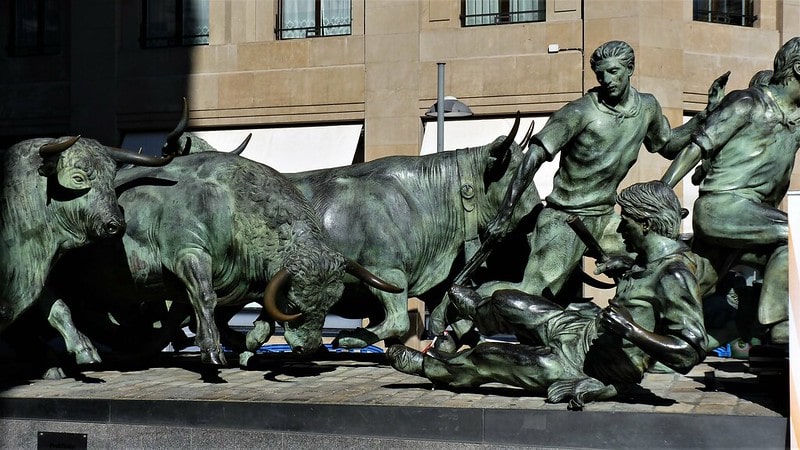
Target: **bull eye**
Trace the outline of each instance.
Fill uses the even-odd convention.
[[[81,195],[90,189],[90,178],[85,171],[75,168],[70,168],[59,171],[57,177],[57,181],[60,188],[70,191],[74,191],[73,195]],[[78,191],[82,192],[79,194],[76,192]]]

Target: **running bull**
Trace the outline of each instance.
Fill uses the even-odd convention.
[[[78,137],[40,138],[23,141],[0,153],[0,331],[4,330],[38,302],[48,313],[48,321],[64,338],[67,350],[74,355],[79,364],[100,362],[100,358],[95,348],[87,338],[75,328],[69,308],[61,301],[54,298],[45,286],[51,268],[64,253],[97,240],[118,238],[124,233],[126,225],[115,194],[114,179],[118,165],[127,164],[154,166],[166,165],[179,152],[176,141],[186,124],[185,117],[169,136],[163,157],[151,157],[104,146],[92,139]]]
[[[321,332],[327,310],[341,297],[347,272],[379,290],[401,291],[369,273],[361,266],[330,247],[313,210],[300,193],[285,177],[269,167],[233,154],[207,152],[183,156],[164,168],[133,168],[120,173],[117,178],[119,201],[126,213],[127,229],[122,241],[108,245],[95,245],[70,254],[62,262],[54,279],[59,292],[67,298],[86,297],[84,302],[110,307],[109,301],[133,304],[171,300],[192,305],[197,329],[195,340],[204,363],[222,365],[227,363],[220,341],[220,329],[215,322],[215,308],[235,311],[250,302],[263,301],[267,317],[261,317],[248,337],[248,350],[256,351],[272,331],[272,319],[284,323],[284,336],[295,352],[304,355],[314,352],[322,345]],[[73,291],[79,278],[92,283],[92,293]]]
[[[346,317],[363,317],[375,296],[382,306],[383,320],[366,328],[341,331],[334,343],[346,348],[364,347],[384,339],[400,337],[407,333],[410,325],[407,310],[408,298],[428,293],[450,277],[459,256],[470,244],[477,249],[480,234],[498,211],[513,175],[523,158],[520,146],[513,141],[520,123],[518,117],[510,133],[487,145],[418,157],[394,156],[355,165],[286,175],[312,204],[332,242],[333,247],[364,265],[371,272],[404,290],[398,293],[370,289],[367,293],[356,279],[350,282],[344,299],[331,311]],[[542,202],[533,185],[528,191],[514,218],[515,224]],[[319,304],[320,314],[327,313],[327,305]]]

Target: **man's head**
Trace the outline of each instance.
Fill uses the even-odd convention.
[[[784,84],[792,79],[800,79],[800,37],[794,37],[784,44],[777,52],[774,61],[774,72],[770,84]]]
[[[593,71],[596,71],[597,64],[601,61],[610,58],[619,58],[627,68],[628,67],[633,72],[635,65],[635,58],[633,49],[630,45],[623,41],[609,41],[598,47],[593,53],[590,58],[590,64]]]
[[[594,51],[590,58],[590,63],[593,70],[600,85],[602,94],[613,102],[618,100],[627,92],[630,85],[630,78],[634,72],[635,61],[633,49],[626,43],[622,41],[611,41],[603,44]]]
[[[617,202],[621,208],[621,215],[626,218],[642,225],[645,232],[652,232],[673,239],[678,237],[682,213],[681,206],[676,195],[668,185],[660,181],[633,184],[620,192],[617,197]]]
[[[773,70],[762,70],[754,74],[749,83],[749,87],[760,86],[767,86],[769,83],[773,75]]]

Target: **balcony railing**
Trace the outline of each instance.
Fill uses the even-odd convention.
[[[348,35],[352,35],[351,23],[347,24],[338,24],[317,26],[301,27],[276,28],[275,32],[279,39],[291,39],[308,38],[334,36]]]
[[[535,22],[544,22],[546,17],[544,8],[527,10],[510,12],[501,12],[481,13],[465,14],[461,16],[462,26],[473,26],[492,25],[518,23]]]

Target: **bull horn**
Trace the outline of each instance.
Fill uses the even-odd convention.
[[[346,272],[354,276],[368,285],[380,290],[391,293],[400,293],[404,291],[404,289],[396,286],[381,279],[361,265],[356,262],[351,260],[347,260],[345,267]]]
[[[487,166],[484,176],[484,180],[485,186],[500,179],[506,171],[511,158],[511,151],[512,145],[521,121],[519,110],[516,115],[515,121],[509,133],[502,142],[498,144],[492,143],[489,150],[490,161]]]
[[[524,150],[529,144],[532,137],[535,124],[535,120],[532,120],[530,125],[523,139],[520,144],[520,148]]]
[[[280,322],[288,322],[293,321],[301,317],[302,313],[288,315],[284,313],[278,308],[276,298],[279,291],[282,286],[289,281],[291,275],[287,269],[282,268],[269,281],[265,290],[263,307],[266,313],[274,320]]]
[[[166,165],[173,159],[173,154],[165,157],[157,157],[140,154],[113,147],[106,147],[107,153],[116,161],[123,164],[132,164],[141,166],[158,167]]]
[[[163,147],[162,152],[165,156],[181,154],[188,154],[190,142],[187,139],[187,148],[183,149],[180,149],[179,144],[179,139],[184,132],[188,124],[188,106],[185,96],[183,99],[183,107],[181,119],[173,131],[168,134],[166,138],[166,142]]]
[[[69,148],[79,140],[81,136],[79,135],[62,142],[55,142],[43,145],[39,149],[39,153],[42,158],[45,158],[59,154]]]
[[[502,143],[497,146],[493,151],[496,157],[501,158],[511,146],[518,131],[521,119],[520,113],[521,112],[517,111],[516,118],[511,130]]]
[[[249,143],[249,142],[252,137],[252,133],[249,133],[245,139],[237,148],[230,152],[233,154],[237,155],[241,155]]]

